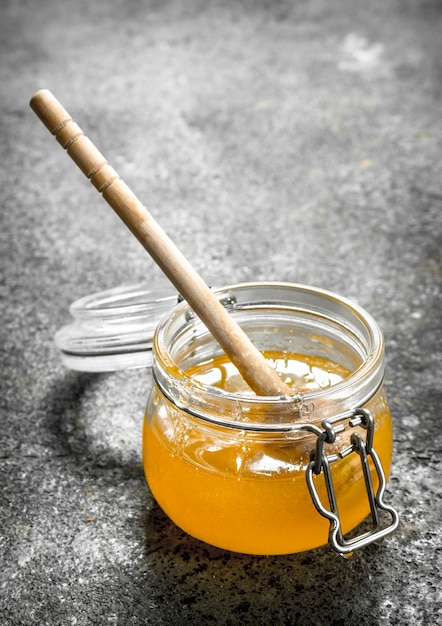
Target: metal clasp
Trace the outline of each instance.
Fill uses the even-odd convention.
[[[357,549],[361,548],[377,540],[394,531],[398,527],[399,519],[397,511],[383,501],[386,485],[386,480],[380,459],[373,448],[374,426],[374,420],[372,414],[367,410],[359,408],[350,413],[327,419],[322,422],[323,431],[317,437],[316,448],[312,451],[311,460],[306,470],[307,485],[314,504],[319,513],[330,521],[329,541],[333,548],[343,556],[348,557]],[[358,536],[347,539],[343,536],[331,471],[329,466],[353,453],[357,453],[360,458],[370,508],[371,520],[371,529]],[[324,444],[331,444],[335,442],[337,434],[342,432],[346,429],[345,422],[351,427],[362,426],[366,431],[365,443],[362,436],[357,432],[352,433],[350,440],[351,444],[336,454],[327,455],[324,449]],[[324,506],[320,500],[313,478],[319,474],[323,471],[329,504],[329,509]],[[379,485],[375,494],[369,463],[370,457],[379,481]],[[390,516],[390,524],[383,526],[379,515],[379,511],[386,511]]]

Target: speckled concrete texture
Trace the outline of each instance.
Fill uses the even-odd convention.
[[[442,619],[441,506],[441,391],[442,105],[442,5],[435,0],[239,0],[120,0],[110,1],[4,0],[0,3],[1,306],[0,549],[0,623],[5,626],[118,624],[187,625],[433,625]],[[29,97],[43,86],[53,91],[211,285],[258,279],[294,281],[326,288],[356,300],[376,318],[385,333],[387,350],[386,387],[394,415],[395,458],[387,497],[401,512],[401,525],[394,535],[343,561],[328,546],[308,553],[278,557],[253,557],[225,552],[197,542],[177,529],[155,504],[145,483],[140,462],[142,413],[151,383],[148,369],[106,374],[82,374],[64,369],[52,341],[55,330],[68,321],[68,304],[78,297],[117,285],[161,278],[157,268],[28,108]]]

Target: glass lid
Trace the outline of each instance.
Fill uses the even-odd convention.
[[[87,372],[102,372],[151,366],[151,353],[154,332],[162,316],[173,309],[179,299],[172,286],[165,282],[150,285],[142,283],[114,288],[89,295],[73,302],[69,310],[73,320],[55,333],[55,344],[60,351],[63,364],[70,369]]]

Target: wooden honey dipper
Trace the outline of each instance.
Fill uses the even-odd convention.
[[[282,380],[219,301],[207,285],[135,195],[80,128],[50,91],[44,89],[35,93],[30,102],[30,106],[48,129],[140,242],[218,342],[244,379],[256,394],[264,396],[281,396],[295,393]]]

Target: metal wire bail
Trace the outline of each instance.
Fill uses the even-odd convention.
[[[311,452],[311,460],[306,470],[306,478],[309,491],[314,504],[319,513],[330,521],[329,541],[334,550],[344,556],[350,556],[355,551],[391,533],[397,528],[399,521],[399,516],[396,510],[391,506],[386,504],[383,499],[386,487],[386,478],[380,459],[373,448],[374,428],[374,419],[369,410],[358,408],[349,413],[322,421],[323,432],[318,435],[315,449]],[[370,509],[372,525],[370,530],[350,539],[346,539],[343,534],[331,472],[330,465],[356,452],[360,458]],[[366,431],[366,440],[357,432],[352,433],[350,440],[351,444],[337,454],[326,454],[323,444],[332,444],[336,439],[336,435],[345,430],[345,422],[352,428],[362,426]],[[314,476],[320,475],[323,471],[327,493],[329,508],[325,507],[321,501],[314,483]],[[379,485],[375,493],[369,463],[370,456],[379,481]],[[390,516],[390,524],[383,526],[379,515],[379,511],[386,511]]]

